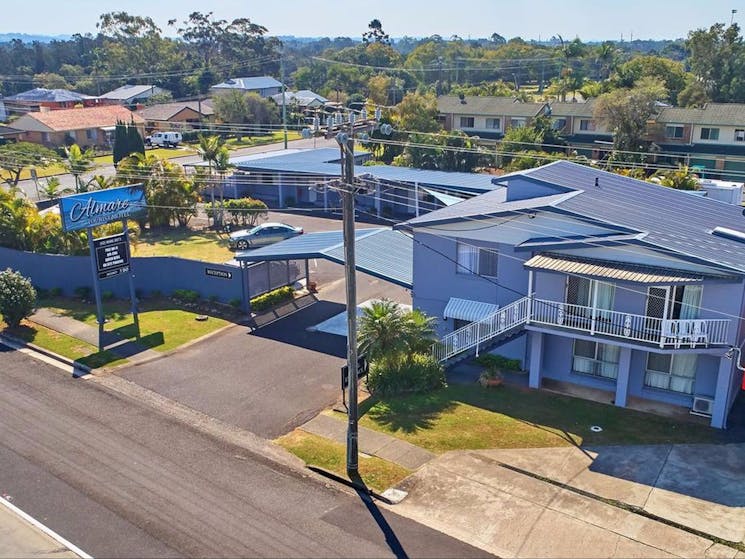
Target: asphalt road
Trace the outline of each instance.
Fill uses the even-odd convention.
[[[210,557],[382,557],[391,556],[460,557],[483,556],[483,552],[333,487],[283,466],[276,465],[247,448],[238,447],[202,434],[158,411],[109,392],[94,381],[76,380],[52,367],[23,354],[0,346],[0,492],[10,497],[15,504],[88,553],[98,557],[166,557],[177,556]]]
[[[327,140],[319,137],[319,139],[301,139],[288,142],[288,148],[292,149],[320,147],[337,147],[338,145],[334,139]],[[231,157],[274,151],[283,150],[285,145],[281,142],[273,144],[239,149],[231,151]],[[19,182],[18,188],[31,200],[39,200],[34,180],[25,180]],[[104,165],[96,168],[82,176],[82,180],[87,180],[94,175],[112,176],[116,174],[113,165]],[[69,174],[57,175],[60,180],[60,189],[69,188],[74,190],[75,184],[73,176]],[[199,156],[191,155],[174,159],[174,161],[182,165],[198,163],[203,162]],[[40,177],[39,182],[40,187],[45,184],[45,179]]]

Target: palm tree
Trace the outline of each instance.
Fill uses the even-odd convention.
[[[206,136],[199,134],[199,144],[197,148],[198,155],[208,164],[211,203],[213,219],[213,225],[215,225],[215,201],[214,182],[212,179],[213,169],[223,147],[223,141],[220,137],[215,135],[211,136]]]
[[[383,299],[378,301],[374,301],[369,307],[363,308],[359,323],[358,338],[361,353],[366,353],[369,361],[391,359],[399,355],[405,348],[401,334],[405,328],[405,320],[399,304],[387,299]]]
[[[80,180],[80,175],[88,171],[93,166],[94,152],[90,149],[83,151],[76,143],[68,148],[65,148],[66,158],[64,163],[67,171],[75,177],[75,189],[77,193],[82,191]]]
[[[224,191],[224,186],[225,176],[227,173],[233,166],[230,162],[230,153],[227,147],[222,144],[216,155],[214,162],[214,167],[219,176],[220,184],[220,216],[219,223],[223,223]]]
[[[63,194],[71,192],[71,189],[65,188],[60,188],[61,184],[59,177],[51,177],[46,179],[46,184],[42,187],[41,191],[47,198],[51,200],[59,198]]]
[[[86,188],[91,188],[95,190],[102,190],[110,188],[115,185],[115,177],[108,177],[104,175],[95,175],[86,183]]]
[[[408,349],[408,354],[423,353],[429,353],[432,346],[436,341],[436,336],[434,326],[436,318],[428,316],[419,309],[415,309],[404,315],[405,322],[402,336]]]

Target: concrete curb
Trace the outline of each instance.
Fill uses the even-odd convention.
[[[0,335],[0,340],[15,349],[26,348],[60,362],[73,368],[73,376],[79,377],[84,375],[75,375],[76,370],[82,371],[85,376],[92,373],[93,369],[88,366],[51,351],[35,344],[20,339],[4,333]]]

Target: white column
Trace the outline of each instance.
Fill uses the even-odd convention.
[[[626,407],[627,405],[629,379],[630,377],[631,355],[631,349],[626,347],[621,347],[619,356],[618,373],[616,383],[615,405],[619,407]]]
[[[533,284],[534,280],[533,273],[534,275],[533,269],[529,269],[528,286],[527,316],[526,320],[526,324],[530,324],[532,313],[533,289]]]
[[[419,204],[419,193],[418,184],[416,181],[414,184],[415,206],[415,213],[416,217],[419,217],[419,211],[420,213]]]
[[[376,180],[375,187],[375,207],[377,216],[380,217],[381,213],[381,199],[382,191],[380,182]]]
[[[542,376],[542,362],[543,350],[544,334],[537,332],[529,332],[530,356],[529,383],[529,387],[534,388],[540,388]]]

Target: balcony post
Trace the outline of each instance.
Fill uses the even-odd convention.
[[[543,347],[544,338],[544,334],[534,331],[529,333],[530,354],[529,375],[529,387],[537,389],[541,387]]]
[[[621,347],[619,354],[618,374],[616,381],[616,391],[614,404],[619,407],[626,407],[627,403],[631,361],[631,349],[627,347]]]
[[[591,325],[590,334],[594,335],[596,331],[597,309],[597,293],[598,283],[599,282],[595,281],[591,284],[593,285],[592,302],[591,321]]]
[[[526,324],[530,324],[531,318],[532,309],[533,293],[533,275],[534,273],[532,269],[529,269],[528,288],[528,296],[526,314]]]

